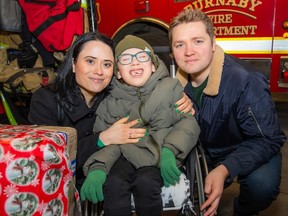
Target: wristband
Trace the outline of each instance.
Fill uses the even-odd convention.
[[[105,147],[105,144],[101,141],[100,137],[99,139],[98,137],[97,146],[101,148]]]

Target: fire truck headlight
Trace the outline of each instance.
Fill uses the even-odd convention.
[[[283,21],[282,26],[282,28],[288,30],[288,20],[284,20],[286,21]]]

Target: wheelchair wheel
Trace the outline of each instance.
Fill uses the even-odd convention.
[[[201,212],[200,209],[201,205],[205,202],[205,198],[204,185],[203,183],[205,178],[208,173],[208,170],[206,161],[205,157],[204,152],[201,146],[197,146],[195,150],[195,175],[194,180],[192,200],[194,205],[194,209],[197,215],[203,216],[205,212]]]
[[[81,215],[86,216],[104,216],[103,207],[103,202],[102,202],[95,204],[92,203],[86,200],[87,201],[82,202],[82,208],[83,214]]]
[[[192,212],[190,208],[188,207],[190,206],[185,206],[184,209],[181,210],[177,216],[196,216],[194,212]]]

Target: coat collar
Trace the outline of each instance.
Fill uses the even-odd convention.
[[[101,101],[105,98],[108,93],[107,94],[107,89],[104,89],[103,91],[99,93],[95,99],[94,103],[93,103],[92,107],[88,107],[84,99],[80,96],[75,94],[73,98],[73,110],[71,111],[66,108],[63,108],[67,116],[74,122],[76,122],[82,119],[83,118],[85,118],[85,116],[90,115],[91,117],[94,116],[97,109]]]
[[[211,96],[215,96],[219,93],[219,89],[221,80],[222,73],[224,62],[224,57],[225,57],[223,49],[219,46],[217,44],[215,50],[211,63],[211,71],[208,78],[208,82],[207,85],[203,91],[203,93],[204,93]],[[188,81],[188,74],[178,68],[176,75],[176,77],[184,87],[187,85]]]

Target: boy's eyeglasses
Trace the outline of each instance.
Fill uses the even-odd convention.
[[[117,62],[118,62],[123,65],[127,65],[129,64],[133,61],[133,57],[134,57],[140,62],[147,62],[151,57],[151,52],[145,51],[141,51],[135,54],[123,54],[119,56],[118,55]]]

